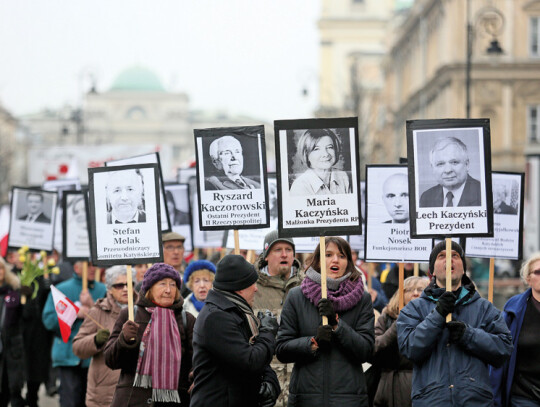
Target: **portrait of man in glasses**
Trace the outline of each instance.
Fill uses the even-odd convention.
[[[209,154],[212,162],[219,175],[213,175],[206,178],[205,183],[206,190],[227,190],[250,189],[257,189],[261,188],[260,180],[242,175],[244,167],[244,159],[242,145],[236,138],[230,135],[224,135],[211,143],[209,147]]]

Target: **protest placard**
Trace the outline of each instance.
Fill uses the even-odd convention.
[[[88,261],[91,257],[88,225],[89,215],[87,208],[87,191],[64,191],[62,207],[63,217],[62,216],[63,246],[62,255],[64,259],[71,262],[82,261]]]

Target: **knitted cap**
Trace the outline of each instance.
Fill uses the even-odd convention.
[[[295,250],[295,245],[293,240],[288,238],[280,238],[277,230],[274,230],[268,233],[267,233],[264,239],[263,259],[264,259],[268,256],[268,252],[274,244],[281,242],[287,243],[291,245],[293,249],[294,252]]]
[[[167,264],[163,263],[155,263],[148,269],[144,275],[140,291],[140,295],[144,296],[149,289],[156,283],[166,278],[170,278],[174,280],[177,285],[177,289],[180,291],[182,283],[179,273],[171,266]]]
[[[213,284],[215,288],[227,291],[239,291],[253,285],[258,279],[258,275],[253,265],[248,262],[241,255],[226,255],[218,264],[215,279]]]
[[[434,264],[438,255],[441,251],[446,250],[446,242],[442,241],[433,248],[429,258],[429,271],[432,275],[434,271]],[[456,242],[452,241],[452,249],[458,253],[461,258],[463,265],[463,270],[466,271],[466,266],[465,255],[462,247]]]
[[[176,240],[184,242],[185,241],[185,237],[175,232],[169,232],[162,235],[162,242],[164,243],[170,241],[176,241]]]
[[[209,261],[205,260],[198,260],[190,263],[187,267],[184,272],[184,282],[187,284],[189,280],[189,277],[195,272],[199,270],[207,270],[212,273],[216,274],[216,269],[213,263]]]

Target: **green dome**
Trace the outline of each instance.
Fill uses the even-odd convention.
[[[113,91],[135,91],[158,92],[164,92],[165,89],[156,74],[150,70],[139,66],[135,66],[127,69],[120,73],[115,80],[110,90]]]
[[[408,9],[412,7],[414,3],[414,0],[396,0],[395,3],[395,9],[399,11],[400,10],[404,10]]]

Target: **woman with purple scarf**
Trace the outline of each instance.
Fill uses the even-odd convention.
[[[328,299],[321,299],[320,250],[318,245],[301,286],[291,289],[283,307],[276,345],[276,355],[282,363],[294,363],[290,384],[288,406],[330,407],[335,406],[368,406],[368,398],[362,364],[368,360],[373,352],[374,340],[374,316],[370,295],[364,288],[359,272],[354,265],[349,244],[343,238],[329,236],[326,240],[326,252],[325,256],[327,276]],[[328,325],[322,325],[322,316],[328,317]]]
[[[104,351],[106,364],[112,369],[122,369],[111,407],[142,406],[189,406],[189,397],[188,393],[189,383],[188,377],[192,366],[192,340],[195,317],[183,310],[183,300],[180,294],[181,284],[180,274],[171,266],[163,263],[156,263],[145,272],[135,311],[135,321],[128,320],[128,309],[122,309]]]

